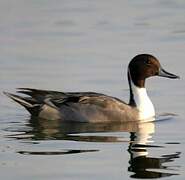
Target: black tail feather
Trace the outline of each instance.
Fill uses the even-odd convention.
[[[26,109],[27,109],[29,113],[33,115],[38,114],[38,110],[40,107],[40,105],[35,102],[37,101],[34,101],[34,100],[27,97],[23,97],[13,94],[7,92],[3,92],[4,94],[13,100],[21,105]]]

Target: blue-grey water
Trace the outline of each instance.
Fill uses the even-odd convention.
[[[0,139],[0,179],[30,180],[34,179],[97,180],[144,178],[185,179],[185,83],[185,0],[142,0],[138,1],[120,0],[99,1],[81,0],[36,0],[0,0]],[[134,123],[120,124],[63,124],[57,121],[47,121],[32,119],[24,109],[6,97],[2,92],[4,91],[15,92],[17,87],[28,87],[64,91],[95,91],[111,95],[127,101],[129,92],[127,81],[127,65],[131,58],[140,53],[150,53],[156,56],[166,70],[180,75],[181,80],[173,80],[162,78],[152,78],[147,81],[148,92],[155,106],[157,117],[156,122],[138,124]]]

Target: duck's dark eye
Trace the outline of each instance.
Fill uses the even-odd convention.
[[[148,65],[151,65],[152,63],[150,59],[148,59],[144,62]]]

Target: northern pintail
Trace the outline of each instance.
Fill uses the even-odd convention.
[[[63,92],[43,90],[27,88],[17,88],[20,89],[16,92],[28,95],[23,97],[5,92],[4,93],[9,97],[23,106],[29,111],[32,116],[35,116],[40,118],[53,120],[60,119],[63,121],[88,122],[121,122],[141,120],[149,119],[155,116],[155,112],[154,107],[150,99],[147,94],[145,86],[145,80],[150,77],[154,76],[158,76],[170,78],[175,79],[179,77],[164,70],[161,66],[158,60],[154,56],[147,54],[141,54],[134,57],[130,62],[128,66],[128,79],[130,91],[130,99],[128,104],[121,100],[117,98],[102,94],[93,92]]]

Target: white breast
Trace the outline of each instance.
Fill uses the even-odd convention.
[[[134,97],[134,101],[135,99],[136,106],[139,111],[139,118],[140,120],[147,119],[151,118],[151,117],[155,116],[155,112],[154,107],[149,97],[148,96],[145,88],[140,88],[134,85],[133,82],[131,82],[132,90]]]

